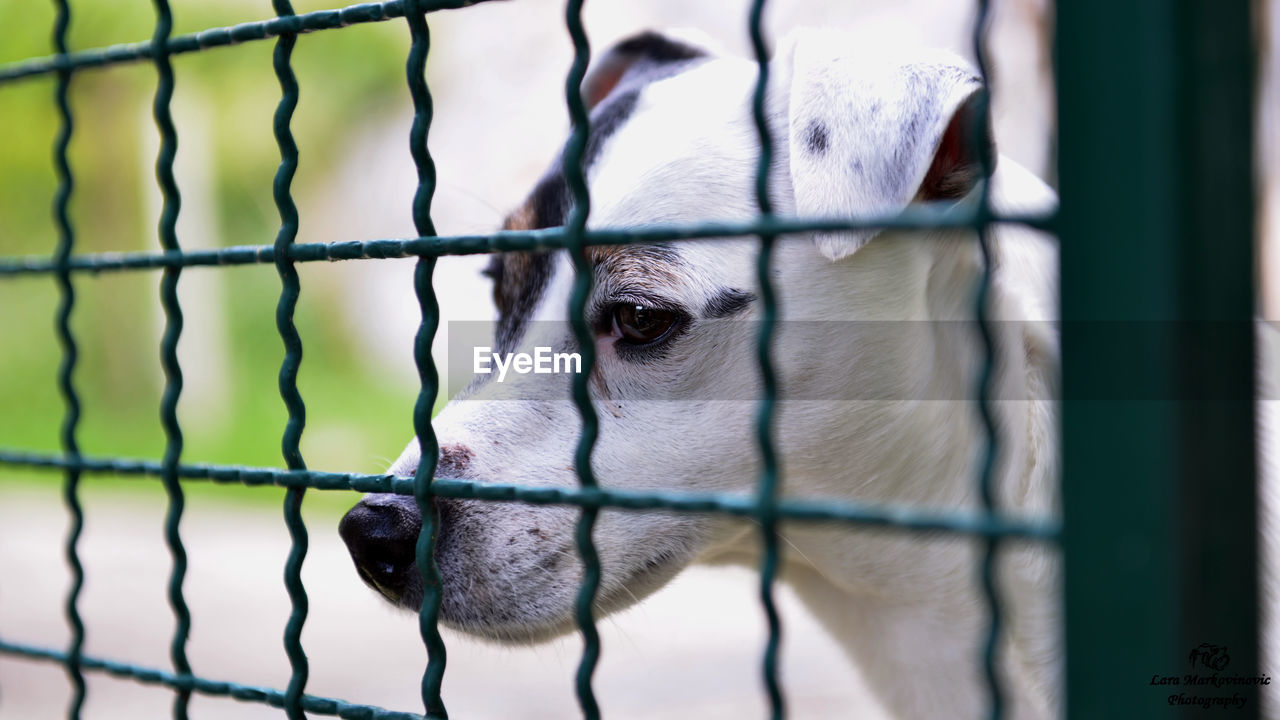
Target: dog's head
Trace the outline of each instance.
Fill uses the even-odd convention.
[[[760,315],[753,239],[589,248],[586,254],[596,280],[585,314],[594,333],[595,369],[589,383],[600,426],[592,464],[602,486],[632,490],[750,493],[759,463],[752,449],[758,380],[754,349],[757,327],[747,321]],[[972,132],[979,79],[960,60],[942,53],[892,57],[851,49],[842,35],[817,32],[793,35],[773,61],[767,118],[776,142],[771,191],[778,214],[825,217],[898,211],[913,201],[962,198],[978,181],[979,153],[990,150]],[[754,185],[759,143],[750,108],[758,71],[752,61],[724,56],[688,38],[645,33],[618,44],[596,61],[582,88],[591,113],[591,132],[583,160],[591,193],[591,225],[608,227],[753,218],[757,212]],[[572,508],[436,499],[441,518],[435,554],[443,579],[443,623],[507,642],[535,640],[569,630],[581,571],[573,535],[579,512]],[[581,421],[569,396],[569,376],[511,375],[500,384],[492,374],[452,401],[433,423],[441,446],[436,475],[478,482],[566,488],[575,486],[574,453]],[[841,232],[780,246],[775,280],[788,319],[875,319],[920,314],[915,304],[928,275],[898,243],[871,243],[874,232]],[[597,602],[602,613],[624,607],[657,589],[693,560],[728,551],[749,527],[709,516],[604,510],[593,533],[604,571]],[[489,270],[500,315],[494,345],[498,353],[577,347],[566,319],[573,267],[564,252],[518,252],[495,255]],[[345,516],[340,529],[362,578],[395,604],[417,610],[423,594],[413,552],[422,521],[412,497],[370,494]],[[784,403],[778,429],[791,481],[838,482],[845,454],[832,461],[831,445],[889,445],[881,414],[851,420]],[[820,399],[827,384],[859,376],[856,359],[812,347],[778,360],[783,388]],[[572,200],[558,159],[504,226],[511,230],[564,225]],[[896,382],[912,379],[914,357],[880,358]],[[415,439],[390,471],[413,476],[420,462]],[[880,382],[880,375],[866,372],[859,381]]]

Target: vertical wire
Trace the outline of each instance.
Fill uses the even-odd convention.
[[[422,682],[422,695],[427,717],[440,720],[448,717],[441,693],[447,655],[438,624],[442,593],[441,579],[434,553],[440,517],[430,487],[438,462],[439,447],[431,422],[431,415],[439,389],[439,376],[431,353],[433,341],[439,325],[439,308],[432,282],[436,257],[419,256],[415,270],[414,283],[422,317],[414,348],[421,389],[414,411],[414,426],[420,449],[420,463],[415,475],[415,499],[423,521],[416,548],[416,557],[423,584],[423,600],[419,616],[419,628],[428,653],[428,662]],[[415,111],[410,137],[410,148],[417,169],[418,183],[413,202],[413,219],[419,236],[434,236],[436,232],[430,216],[431,203],[436,184],[436,169],[427,147],[427,138],[433,115],[432,99],[425,78],[426,63],[430,45],[429,27],[418,0],[405,0],[404,8],[411,35],[411,47],[406,67],[408,83]]]
[[[178,466],[183,446],[183,438],[177,415],[177,405],[183,385],[183,376],[177,356],[177,344],[183,328],[183,316],[176,291],[181,266],[169,266],[164,269],[160,287],[161,300],[166,320],[161,346],[161,360],[166,380],[161,405],[161,419],[166,438],[166,445],[162,467],[162,480],[168,499],[165,527],[165,537],[173,562],[167,595],[176,621],[170,652],[175,671],[179,676],[190,676],[191,670],[186,654],[186,645],[190,629],[190,614],[184,598],[182,588],[187,566],[187,558],[179,528],[184,506],[184,497],[178,476]],[[180,251],[176,230],[181,201],[173,170],[177,147],[177,138],[170,107],[174,89],[174,78],[169,56],[168,39],[172,30],[172,16],[168,0],[154,0],[157,16],[153,42],[154,59],[159,78],[153,110],[161,141],[155,172],[164,199],[159,228],[160,243],[165,251]],[[190,686],[178,689],[173,708],[173,718],[185,720],[191,693]]]
[[[757,359],[762,379],[762,393],[757,417],[756,432],[762,463],[756,516],[761,526],[763,547],[761,560],[760,597],[767,623],[768,637],[763,659],[763,675],[773,720],[781,720],[785,715],[784,698],[778,675],[781,627],[773,592],[780,559],[777,510],[780,474],[773,434],[773,425],[777,395],[777,384],[771,353],[778,312],[778,305],[771,277],[771,264],[776,235],[761,234],[757,270],[763,314],[757,349]],[[759,138],[760,152],[756,176],[756,198],[761,220],[768,220],[773,213],[769,193],[769,176],[773,155],[773,140],[767,123],[766,100],[768,77],[768,55],[762,28],[764,0],[753,0],[749,21],[750,39],[759,71],[752,106],[753,117]]]
[[[74,233],[69,215],[69,204],[74,185],[68,158],[68,150],[74,126],[68,97],[72,71],[66,68],[58,70],[55,98],[60,120],[60,128],[55,141],[54,160],[58,183],[53,210],[59,233],[59,240],[55,253],[56,281],[60,291],[60,302],[56,316],[57,335],[64,351],[58,373],[59,388],[65,402],[66,410],[61,429],[61,442],[68,461],[73,465],[67,469],[62,495],[69,512],[70,522],[64,548],[65,558],[71,572],[71,584],[65,600],[64,612],[71,630],[71,640],[64,667],[74,688],[68,710],[68,718],[79,720],[87,692],[80,659],[86,631],[77,606],[84,582],[84,573],[77,547],[83,527],[83,511],[78,497],[80,452],[76,435],[80,414],[80,402],[73,383],[73,375],[78,355],[77,345],[70,328],[70,319],[75,302],[69,262],[74,243]],[[68,54],[67,35],[70,22],[70,9],[67,0],[56,0],[57,13],[53,35],[55,50],[62,57]]]
[[[590,196],[582,164],[589,133],[589,117],[581,95],[581,87],[590,58],[590,48],[581,17],[584,0],[568,0],[566,7],[566,24],[574,45],[574,59],[566,79],[566,101],[573,129],[563,157],[563,170],[572,198],[571,208],[566,224],[566,244],[575,268],[574,284],[568,310],[571,324],[582,358],[582,371],[574,376],[572,383],[572,397],[583,422],[575,453],[574,463],[580,486],[585,489],[598,487],[591,465],[592,451],[598,435],[598,418],[590,398],[589,381],[594,369],[594,338],[585,318],[585,309],[593,286],[593,269],[586,255],[583,235],[590,210]],[[576,599],[576,620],[584,640],[583,653],[576,675],[576,694],[584,717],[588,720],[597,720],[601,715],[592,686],[592,677],[598,664],[600,653],[600,640],[594,617],[594,604],[601,580],[601,566],[592,535],[599,512],[598,508],[583,506],[576,530],[576,544],[583,563],[583,576]]]
[[[982,259],[982,271],[976,296],[977,324],[983,350],[983,362],[979,380],[979,411],[986,440],[984,453],[980,464],[979,493],[984,512],[990,514],[996,509],[995,482],[995,466],[999,451],[999,440],[995,425],[990,393],[994,372],[995,344],[987,308],[991,279],[992,256],[989,233],[991,182],[994,163],[989,142],[991,125],[990,104],[990,67],[987,59],[985,36],[989,20],[990,0],[978,0],[972,35],[972,45],[982,83],[976,99],[977,117],[974,140],[978,149],[983,179],[979,193],[980,206],[974,228],[978,236]],[[1000,600],[997,587],[996,566],[999,538],[993,534],[985,540],[980,576],[983,593],[989,609],[987,637],[982,650],[982,666],[990,696],[990,719],[1001,720],[1004,709],[1004,693],[999,675],[998,654],[1000,635],[1002,628]]]
[[[299,221],[297,208],[291,196],[291,185],[298,166],[298,150],[290,125],[299,100],[299,87],[290,62],[298,35],[286,32],[278,38],[273,55],[273,66],[283,94],[274,115],[274,133],[282,158],[273,182],[273,195],[281,221],[274,248],[275,264],[282,286],[276,314],[276,324],[285,349],[278,380],[280,394],[289,414],[282,441],[282,453],[289,470],[305,470],[306,466],[300,450],[300,440],[306,423],[306,408],[296,383],[303,353],[301,339],[293,320],[300,293],[299,274],[288,254],[297,237]],[[301,644],[301,633],[309,611],[308,597],[300,574],[308,549],[308,534],[300,511],[306,490],[303,485],[287,488],[284,504],[284,515],[292,543],[285,567],[284,581],[291,603],[291,612],[284,631],[284,647],[291,666],[291,674],[284,698],[284,708],[290,720],[304,720],[301,701],[309,675],[308,659]],[[278,16],[294,15],[290,0],[273,0],[273,8]]]

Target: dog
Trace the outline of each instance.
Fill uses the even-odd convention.
[[[972,230],[840,230],[787,236],[775,247],[772,278],[781,315],[773,353],[781,394],[775,428],[785,497],[895,504],[941,511],[980,509],[977,481],[987,440],[976,391],[986,351],[974,322],[985,255]],[[720,239],[590,248],[585,253],[596,283],[586,309],[597,359],[589,384],[600,427],[592,466],[603,488],[753,494],[762,468],[753,435],[761,380],[753,349],[762,315],[755,238]],[[837,31],[809,30],[789,34],[771,60],[766,115],[775,142],[769,192],[776,214],[809,217],[889,215],[917,203],[973,203],[983,186],[983,155],[993,158],[990,199],[1000,213],[1041,213],[1057,207],[1054,192],[979,135],[982,81],[964,60],[939,50],[863,47]],[[583,160],[591,196],[590,227],[753,220],[759,143],[751,109],[758,68],[689,35],[646,32],[619,42],[593,63],[581,89],[592,118]],[[783,522],[786,554],[782,576],[858,665],[885,708],[898,719],[978,717],[989,701],[979,659],[989,620],[977,573],[984,545],[977,539],[889,532],[848,525]],[[991,229],[986,311],[993,335],[992,417],[999,446],[993,472],[998,507],[1021,516],[1053,517],[1057,511],[1058,423],[1057,251],[1054,242],[1029,227],[1004,223]],[[435,555],[443,579],[442,624],[504,643],[533,643],[571,632],[582,569],[575,553],[576,508],[436,498],[440,518]],[[440,446],[437,477],[570,489],[578,484],[573,461],[580,421],[564,376],[486,375],[452,400],[433,422]],[[604,509],[593,533],[603,570],[596,606],[600,616],[639,602],[692,563],[759,565],[759,527],[733,518],[687,513]],[[1004,620],[999,668],[1010,718],[1048,718],[1060,712],[1059,561],[1050,547],[1012,542],[998,556]],[[489,270],[499,314],[493,343],[500,353],[578,347],[565,319],[575,271],[566,251],[496,254]],[[422,521],[411,496],[365,495],[339,526],[361,578],[395,605],[417,611],[424,595],[413,552]],[[573,202],[558,160],[503,225],[519,231],[564,225]],[[421,459],[415,439],[389,470],[412,477]]]

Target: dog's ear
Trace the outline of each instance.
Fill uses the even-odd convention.
[[[789,73],[789,129],[790,170],[798,215],[816,217],[884,215],[899,211],[913,201],[958,199],[966,195],[981,179],[981,154],[995,158],[991,137],[978,141],[974,128],[979,119],[976,97],[982,80],[958,56],[934,51],[884,53],[852,48],[848,36],[823,31],[792,34],[780,53],[784,73]],[[834,261],[850,255],[879,233],[874,230],[814,234],[820,252]]]
[[[619,41],[592,62],[582,85],[582,96],[588,109],[593,108],[616,89],[629,88],[677,73],[691,62],[718,54],[712,42],[694,31],[675,31],[664,33],[646,31]]]

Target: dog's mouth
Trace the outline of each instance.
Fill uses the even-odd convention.
[[[356,567],[358,575],[363,582],[393,604],[400,605],[407,583],[393,580],[400,573],[389,565],[385,565],[376,573],[369,570],[364,566],[357,562]]]
[[[582,582],[581,566],[575,549],[570,545],[558,551],[548,551],[538,562],[557,566],[576,565],[574,570],[560,570],[557,577],[527,575],[509,582],[500,582],[478,592],[475,588],[486,585],[479,577],[480,569],[470,570],[474,575],[464,575],[443,569],[443,592],[440,619],[445,626],[484,640],[509,644],[531,644],[543,642],[574,632],[579,626],[576,619],[576,609]],[[611,579],[606,564],[604,579],[594,599],[595,617],[599,618],[633,605],[667,583],[683,566],[675,556],[663,553],[648,560],[623,578]]]
[[[510,523],[504,531],[483,506],[471,507],[437,500],[442,517],[435,555],[442,577],[440,620],[444,625],[481,638],[511,643],[540,642],[572,631],[582,575],[581,559],[568,536],[545,531],[541,527],[571,527],[575,511],[570,508],[521,508],[523,522]],[[416,612],[421,608],[425,590],[416,559],[416,544],[421,525],[413,498],[369,495],[344,516],[338,528],[362,581],[394,606]],[[621,610],[666,584],[685,564],[680,553],[668,548],[656,551],[651,557],[629,559],[630,572],[604,561],[605,574],[594,603],[600,616]],[[520,546],[512,541],[524,537],[534,542]]]

